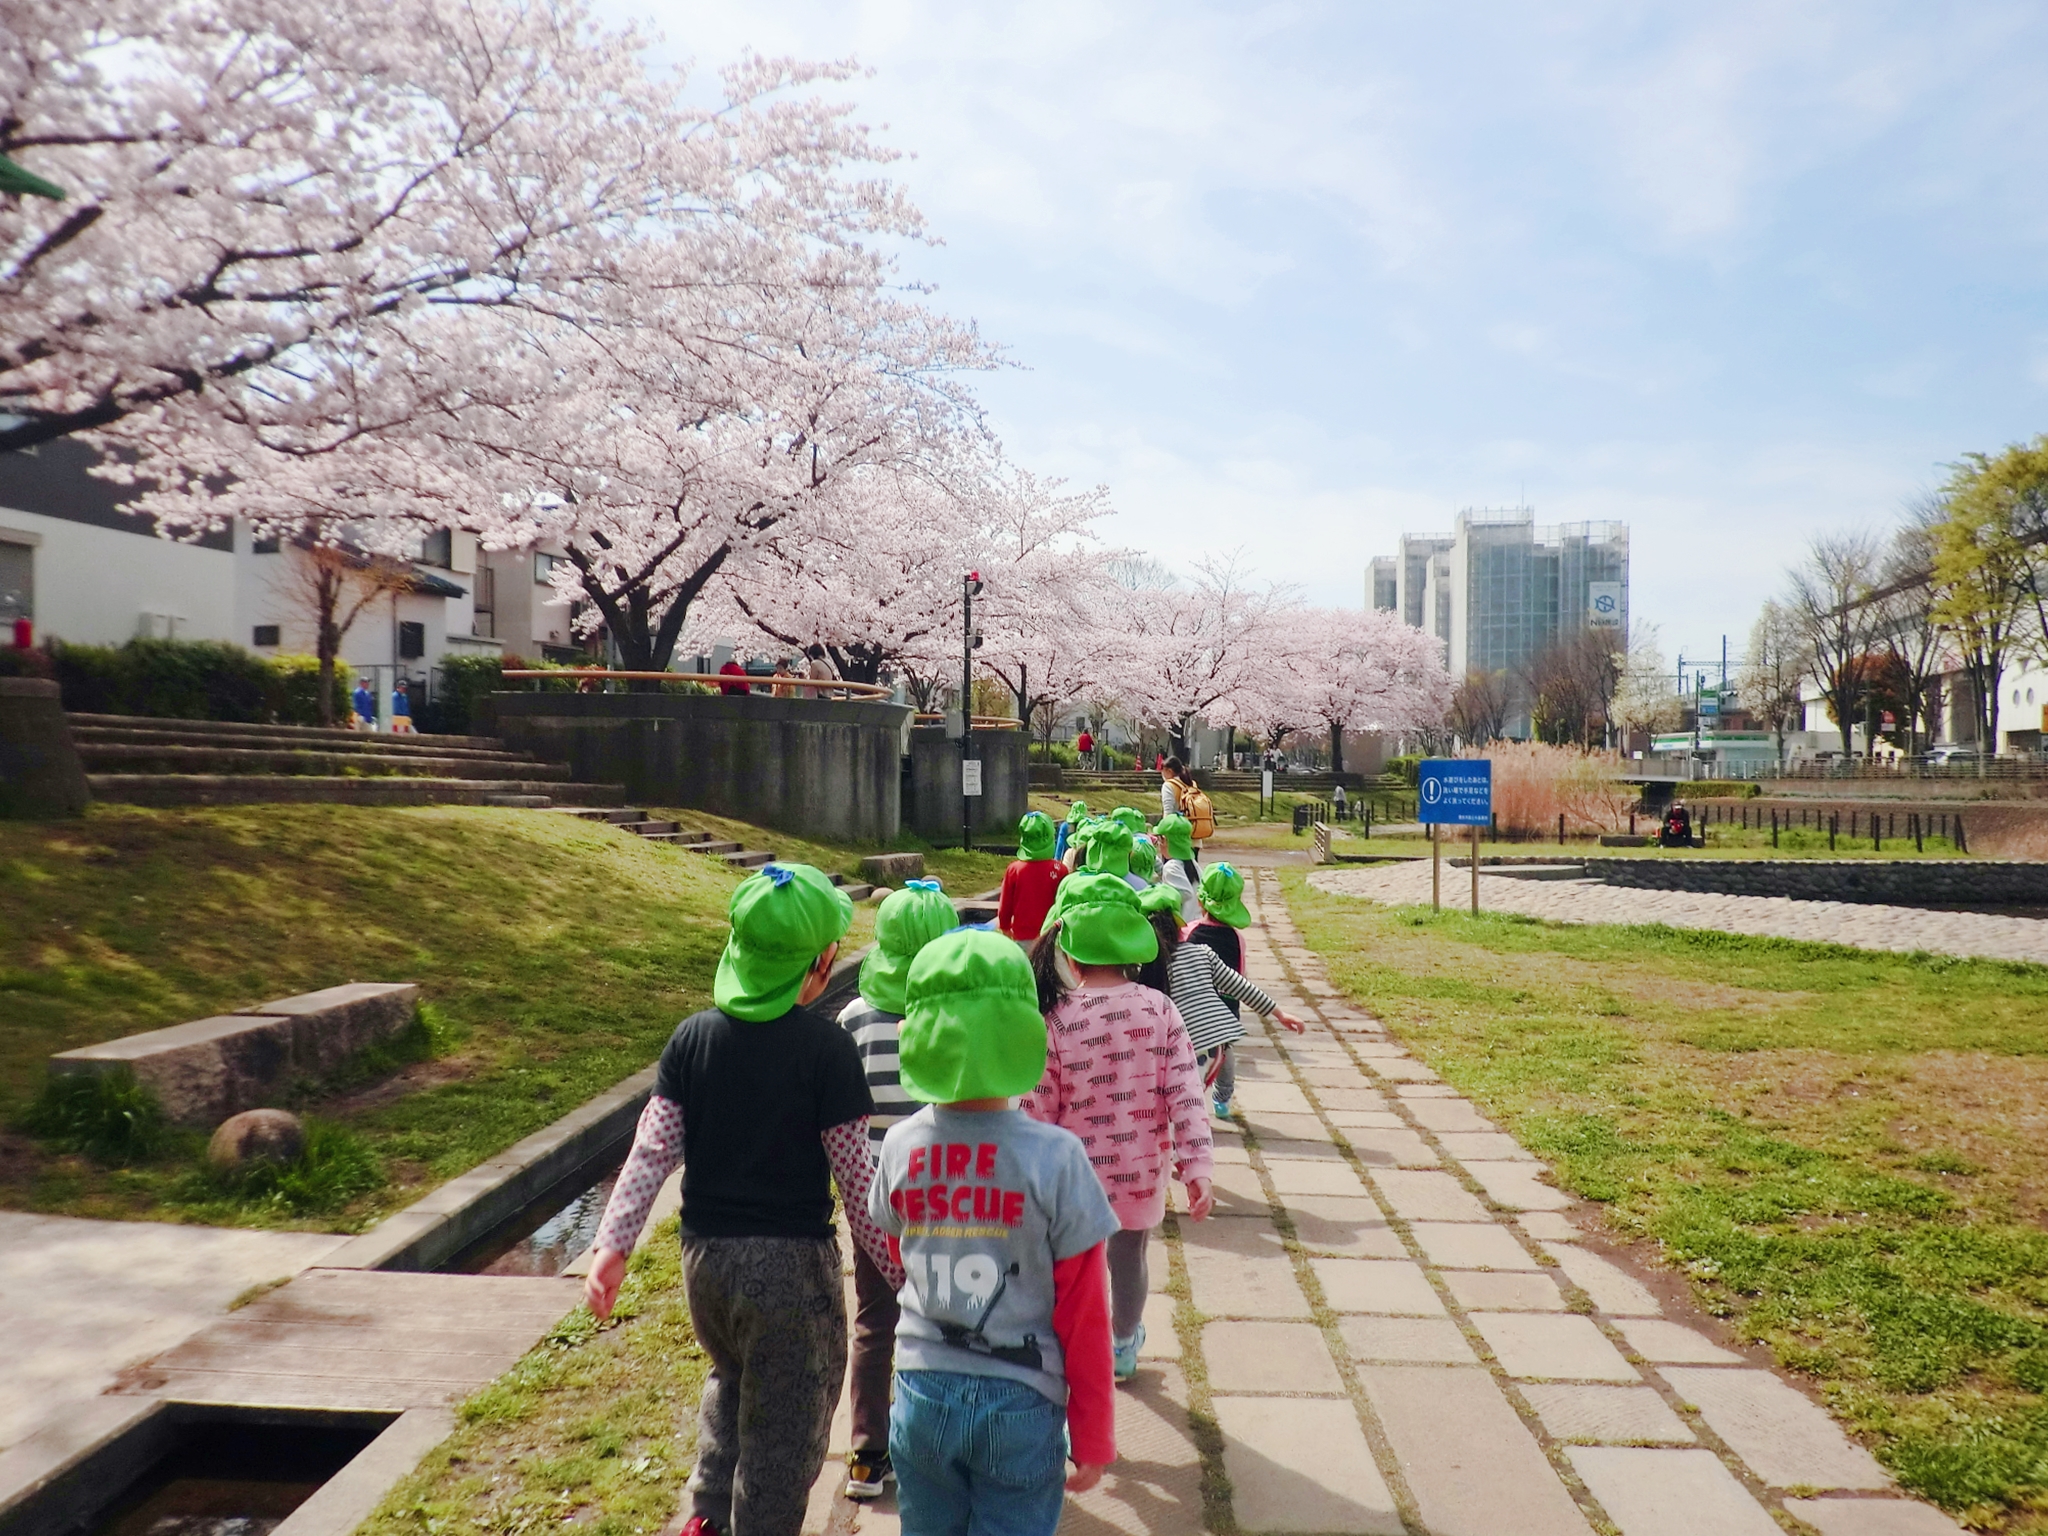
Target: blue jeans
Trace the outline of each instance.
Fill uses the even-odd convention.
[[[1032,1387],[1008,1378],[926,1370],[898,1371],[890,1422],[889,1451],[898,1480],[902,1536],[1052,1536],[1062,1513],[1066,1456],[1065,1411]]]

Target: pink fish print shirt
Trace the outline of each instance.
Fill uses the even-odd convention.
[[[1133,982],[1111,988],[1079,988],[1047,1017],[1048,1053],[1044,1078],[1020,1105],[1032,1118],[1066,1128],[1080,1138],[1124,1230],[1146,1229],[1161,1222],[1165,1211],[1168,1152],[1173,1155],[1172,1173],[1184,1183],[1213,1174],[1213,1144],[1202,1080],[1183,1020],[1166,995]]]

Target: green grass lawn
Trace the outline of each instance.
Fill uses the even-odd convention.
[[[0,1206],[86,1215],[355,1230],[490,1156],[652,1062],[679,1018],[706,1004],[735,875],[719,862],[555,813],[453,807],[369,808],[312,805],[160,810],[100,805],[75,823],[0,823],[0,1150]],[[416,980],[429,1006],[423,1026],[342,1081],[293,1098],[319,1131],[315,1169],[296,1183],[225,1186],[201,1172],[202,1134],[182,1131],[148,1154],[95,1159],[23,1130],[51,1053],[353,980]],[[793,859],[853,874],[863,853],[689,812],[678,819]],[[1004,855],[928,852],[928,867],[959,895],[999,883]],[[871,937],[873,908],[858,906],[849,945]]]
[[[1851,949],[1662,927],[1554,926],[1519,917],[1389,908],[1319,893],[1292,871],[1284,877],[1293,915],[1339,985],[1551,1165],[1563,1187],[1603,1205],[1609,1224],[1687,1274],[1706,1305],[1810,1378],[1903,1482],[1990,1530],[2048,1533],[2048,1051],[2048,967]]]

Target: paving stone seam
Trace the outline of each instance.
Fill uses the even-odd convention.
[[[1568,1310],[1587,1317],[1699,1439],[1701,1445],[1712,1450],[1738,1481],[1776,1522],[1791,1522],[1795,1529],[1809,1528],[1783,1508],[1782,1498],[1797,1495],[1798,1489],[1774,1490],[1710,1427],[1696,1406],[1685,1399],[1655,1365],[1647,1360],[1623,1336],[1613,1319],[1595,1306],[1590,1295],[1561,1272],[1555,1260],[1541,1248],[1513,1216],[1480,1189],[1472,1189],[1486,1207],[1495,1225],[1511,1230],[1515,1239],[1566,1292]],[[1408,1224],[1386,1211],[1392,1224],[1435,1286],[1484,1363],[1584,1509],[1612,1525],[1565,1456],[1571,1443],[1551,1435],[1513,1378],[1508,1376],[1469,1319],[1469,1315],[1441,1280],[1435,1268],[1419,1250]],[[1446,1151],[1428,1127],[1422,1126],[1407,1108],[1409,1102],[1391,1090],[1391,1080],[1380,1080],[1367,1064],[1371,1058],[1358,1057],[1347,1032],[1337,1030],[1324,1015],[1315,995],[1304,984],[1293,989],[1329,1030],[1351,1062],[1377,1083],[1387,1081],[1382,1093],[1398,1114],[1455,1170],[1469,1189],[1475,1182],[1453,1155]],[[1324,1112],[1314,1093],[1314,1086],[1303,1078],[1300,1069],[1277,1036],[1274,1041],[1286,1058],[1290,1072],[1321,1118]],[[1273,944],[1273,959],[1299,981],[1300,967]],[[1376,1187],[1371,1189],[1383,1210],[1388,1208]],[[1347,1158],[1357,1167],[1347,1143],[1343,1145]],[[1266,890],[1260,891],[1262,910],[1266,903]],[[1269,920],[1260,919],[1272,931]],[[1309,952],[1315,964],[1321,960]],[[1596,1442],[1609,1445],[1627,1442]],[[1306,944],[1295,946],[1307,950]]]
[[[1223,1436],[1214,1412],[1206,1355],[1202,1346],[1203,1317],[1193,1302],[1191,1275],[1186,1259],[1179,1217],[1170,1210],[1161,1228],[1169,1265],[1168,1294],[1174,1298],[1174,1328],[1181,1347],[1180,1373],[1187,1396],[1186,1414],[1189,1434],[1201,1463],[1201,1488],[1205,1529],[1230,1531],[1236,1528],[1232,1490],[1223,1459]]]

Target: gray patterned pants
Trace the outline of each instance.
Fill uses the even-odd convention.
[[[701,1403],[696,1463],[688,1482],[692,1513],[706,1517],[724,1536],[800,1536],[810,1490],[821,1469],[847,1362],[847,1325],[839,1249],[832,1241],[789,1238],[684,1238],[681,1244],[686,1292],[696,1336],[712,1364]]]

